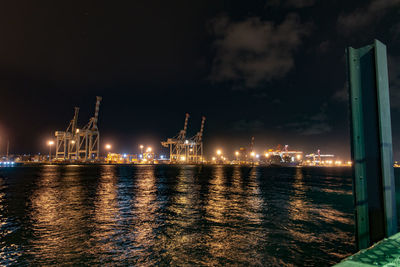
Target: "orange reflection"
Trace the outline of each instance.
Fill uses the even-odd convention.
[[[152,248],[154,247],[154,243],[157,238],[156,234],[154,230],[157,228],[156,221],[156,214],[158,206],[156,199],[157,196],[156,179],[154,172],[155,168],[154,164],[149,166],[139,166],[136,174],[136,178],[134,188],[134,199],[133,204],[136,216],[133,227],[133,243],[132,245],[135,249],[131,251],[133,257],[137,257],[141,260],[137,264],[144,263],[149,264],[150,266],[155,264],[157,259],[151,258],[152,253]]]
[[[96,250],[92,251],[95,256],[104,255],[116,249],[112,240],[113,235],[116,234],[116,221],[118,220],[117,197],[117,190],[116,186],[117,182],[115,167],[111,165],[103,165],[101,171],[100,180],[97,189],[94,205],[94,218],[95,222],[94,224],[96,228],[92,235],[94,240],[93,241],[96,245]]]
[[[209,187],[210,192],[206,208],[207,214],[207,219],[212,222],[210,232],[206,239],[206,243],[208,251],[211,256],[207,261],[210,265],[219,265],[218,259],[225,258],[238,264],[242,263],[250,257],[255,265],[263,265],[263,258],[261,254],[256,252],[264,239],[265,241],[265,234],[257,230],[262,220],[262,207],[263,203],[259,193],[257,177],[257,171],[255,168],[251,170],[248,177],[244,177],[240,171],[241,167],[237,166],[234,169],[230,186],[227,182],[228,177],[225,174],[223,166],[215,166],[214,172]]]
[[[295,179],[293,185],[294,191],[290,196],[288,210],[291,221],[286,229],[293,237],[296,242],[296,247],[303,242],[308,243],[324,243],[328,240],[331,242],[335,242],[343,244],[353,240],[352,233],[347,233],[332,226],[329,231],[318,232],[318,228],[322,224],[337,225],[337,221],[346,224],[352,224],[351,218],[346,218],[346,214],[332,207],[332,205],[311,203],[306,199],[313,199],[305,193],[315,190],[320,190],[307,186],[305,183],[302,168],[296,168]],[[305,227],[303,222],[312,222],[315,227]],[[328,253],[337,257],[339,254],[333,251]],[[344,253],[341,257],[347,256]],[[321,190],[323,192],[327,193],[327,191]]]
[[[309,221],[309,204],[306,200],[306,192],[308,188],[304,183],[303,178],[304,180],[302,169],[300,168],[296,168],[296,173],[294,178],[293,188],[294,190],[292,194],[290,195],[289,200],[288,212],[291,220],[298,220]]]
[[[60,263],[71,262],[76,254],[80,253],[82,239],[85,239],[85,233],[81,223],[87,215],[85,214],[86,210],[83,203],[83,190],[82,185],[79,180],[79,167],[75,167],[67,168],[64,174],[59,172],[61,167],[57,166],[48,165],[43,167],[42,175],[39,180],[37,186],[37,190],[31,195],[31,213],[32,227],[37,238],[33,239],[32,250],[37,260],[42,260],[40,256],[45,255],[48,261],[54,263]]]
[[[192,263],[192,265],[200,262],[188,250],[194,250],[202,246],[202,238],[197,231],[188,231],[188,229],[197,229],[201,219],[201,212],[199,211],[200,203],[200,186],[195,176],[198,169],[198,166],[181,166],[178,174],[176,178],[176,183],[173,188],[174,193],[168,206],[168,214],[172,214],[167,218],[166,225],[166,234],[162,236],[162,240],[157,245],[165,246],[167,256],[168,255],[174,255],[170,265],[183,266]]]

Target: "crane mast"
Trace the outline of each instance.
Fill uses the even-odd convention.
[[[100,136],[97,124],[100,104],[103,97],[97,96],[94,117],[90,118],[89,123],[81,129],[78,128],[78,123],[79,107],[75,107],[74,117],[65,131],[55,131],[56,141],[56,160],[62,161],[69,160],[80,161],[85,162],[99,159],[99,138]]]
[[[203,144],[202,140],[204,129],[204,128],[206,117],[202,115],[202,119],[200,129],[198,133],[190,139],[190,141],[185,144],[189,147],[187,148],[188,154],[188,161],[191,163],[202,163],[203,161]]]
[[[178,135],[172,138],[168,138],[167,141],[165,141],[161,142],[162,146],[167,147],[169,148],[170,158],[170,162],[172,163],[176,163],[185,162],[186,160],[186,145],[185,147],[186,139],[185,141],[187,131],[188,121],[190,116],[187,112],[185,115],[185,120],[183,129],[178,133]]]

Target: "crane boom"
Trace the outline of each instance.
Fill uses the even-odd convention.
[[[75,135],[77,127],[78,116],[79,112],[79,107],[75,107],[75,110],[74,117],[73,117],[71,129],[72,135]]]
[[[201,142],[202,140],[202,138],[204,130],[204,126],[206,118],[205,116],[202,116],[202,118],[200,130],[198,134],[198,141]]]
[[[178,136],[178,139],[183,140],[186,138],[187,129],[188,121],[189,117],[190,117],[189,113],[186,113],[185,118],[184,126],[183,130],[181,130]]]
[[[99,109],[101,100],[102,100],[102,97],[98,96],[95,98],[97,98],[96,103],[95,110],[95,114],[93,118],[93,125],[92,129],[95,130],[97,130],[98,129],[97,125]]]

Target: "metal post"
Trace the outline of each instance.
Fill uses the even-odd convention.
[[[8,161],[9,159],[9,139],[7,142],[7,146],[6,157]]]
[[[386,46],[377,40],[373,44],[357,49],[350,47],[346,50],[347,56],[350,99],[352,158],[354,163],[353,174],[353,188],[355,204],[356,222],[356,232],[357,244],[359,249],[367,248],[376,242],[397,232],[397,223],[392,148],[392,144],[388,80]]]
[[[51,162],[51,144],[49,144],[49,162]]]

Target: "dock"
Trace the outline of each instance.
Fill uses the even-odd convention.
[[[334,265],[336,267],[370,267],[374,266],[391,267],[400,267],[400,232],[390,237],[382,240],[383,241],[378,242],[371,247],[370,248],[361,250],[355,254],[345,259],[338,264]]]

